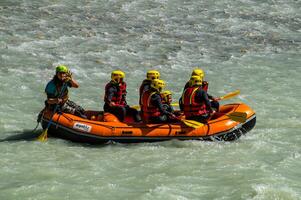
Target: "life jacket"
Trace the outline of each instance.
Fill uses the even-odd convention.
[[[118,106],[125,106],[126,104],[125,98],[126,90],[126,83],[124,82],[117,85],[117,84],[110,82],[105,86],[105,94],[104,101],[108,103],[110,101],[107,98],[107,93],[109,89],[109,88],[114,87],[118,90],[117,91],[113,96],[111,100],[111,102],[115,103],[117,107]]]
[[[203,81],[202,84],[202,89],[206,91],[207,93],[209,84],[207,81]],[[189,84],[189,82],[187,82],[184,87],[185,90],[187,88],[190,87]]]
[[[141,108],[143,115],[143,117],[147,122],[150,117],[157,117],[161,115],[159,108],[158,108],[151,104],[151,98],[154,94],[158,94],[158,92],[151,89],[148,90],[143,92],[141,99],[141,104],[142,102]]]
[[[68,96],[69,91],[68,90],[68,85],[67,87],[66,85],[65,90],[61,96],[61,99],[63,99],[62,105],[63,104],[69,99],[69,94]],[[59,96],[59,94],[63,87],[64,86],[60,86],[56,85],[57,92],[58,94],[58,98]]]
[[[199,87],[188,87],[183,93],[182,100],[183,104],[183,108],[184,114],[187,118],[189,117],[196,116],[200,116],[208,113],[208,111],[205,102],[196,102],[195,99],[196,92],[201,88]]]
[[[142,97],[143,92],[147,90],[148,89],[150,88],[146,88],[147,86],[150,87],[151,83],[151,80],[146,79],[144,80],[143,81],[139,89],[139,98],[140,96],[139,101],[140,106],[142,103],[141,99]]]
[[[203,81],[202,84],[202,89],[207,92],[208,90],[209,83],[207,81]]]
[[[126,82],[123,82],[119,84],[119,87],[121,91],[122,95],[122,101],[124,104],[125,106],[126,104],[126,93],[127,95],[126,86],[127,88]]]

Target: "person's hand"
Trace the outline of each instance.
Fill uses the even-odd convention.
[[[113,102],[111,102],[110,101],[109,106],[115,106],[117,105]]]
[[[177,119],[176,115],[172,113],[170,113],[169,117],[172,119]]]
[[[66,77],[64,81],[67,82],[71,81],[72,79],[72,72],[70,70],[66,73]]]
[[[61,104],[63,101],[63,99],[59,98],[57,100],[57,104]]]
[[[220,101],[222,99],[218,97],[215,98],[213,98],[213,101]]]

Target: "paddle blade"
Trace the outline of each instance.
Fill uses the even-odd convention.
[[[140,109],[140,105],[135,105],[130,107],[138,110]]]
[[[42,133],[37,139],[38,141],[43,142],[47,141],[47,137],[48,133],[47,134],[48,130],[49,129],[45,129]]]
[[[183,120],[185,119],[181,120],[184,124],[190,127],[195,128],[195,129],[200,128],[204,126],[204,124],[193,120]]]
[[[239,93],[240,95],[240,90],[236,90],[236,91],[231,92],[225,95],[220,97],[221,100],[224,100],[229,99],[233,97],[238,95]]]
[[[247,118],[247,113],[243,112],[235,112],[231,113],[227,115],[231,120],[236,121],[242,123],[246,122]]]

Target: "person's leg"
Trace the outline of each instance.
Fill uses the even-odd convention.
[[[166,123],[168,119],[169,118],[165,115],[160,115],[162,116],[155,117],[151,117],[150,119],[150,123]]]
[[[126,113],[127,115],[131,115],[133,118],[135,122],[140,122],[142,121],[141,116],[140,116],[138,111],[135,109],[128,106],[124,107],[126,108]]]
[[[60,107],[60,111],[66,113],[75,114],[75,108],[69,105],[69,101],[68,101],[64,103],[65,104]]]
[[[114,106],[108,106],[104,108],[105,112],[108,112],[116,116],[121,122],[124,121],[125,116],[126,112],[125,108],[124,107]]]
[[[217,101],[211,101],[210,104],[211,102],[211,107],[217,111],[218,113],[219,109],[219,102]]]
[[[193,116],[186,119],[191,120],[197,121],[202,123],[206,123],[208,120],[210,116],[211,115],[207,114],[205,115],[197,116]]]

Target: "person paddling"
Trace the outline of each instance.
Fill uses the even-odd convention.
[[[162,100],[163,108],[167,111],[171,113],[174,113],[174,110],[172,104],[171,106],[172,99],[172,95],[171,91],[167,90],[166,90],[162,92],[161,91],[161,96]]]
[[[182,95],[181,100],[182,104],[181,107],[183,110],[187,120],[188,119],[189,119],[197,121],[204,123],[205,122],[209,119],[210,115],[210,113],[216,112],[212,109],[211,104],[209,100],[207,92],[202,88],[202,83],[203,81],[200,76],[194,76],[196,75],[190,77],[190,86],[185,89]]]
[[[192,72],[191,77],[194,76],[199,76],[202,80],[202,89],[207,92],[207,94],[211,104],[211,107],[215,109],[217,111],[219,111],[219,102],[218,102],[220,99],[208,94],[208,90],[209,84],[208,82],[204,80],[205,74],[203,70],[198,68],[195,68]],[[184,90],[192,85],[190,80],[185,84],[184,89]],[[184,103],[179,102],[180,105]],[[182,100],[180,97],[180,101]]]
[[[165,82],[162,80],[158,79],[154,79],[151,84],[151,88],[143,92],[141,99],[141,107],[143,118],[146,123],[161,123],[168,122],[170,118],[174,120],[175,116],[173,113],[166,110],[163,105],[162,100],[160,93],[165,86]]]
[[[136,122],[140,122],[142,121],[140,116],[137,110],[129,106],[126,101],[126,93],[127,95],[126,86],[126,82],[124,81],[125,75],[126,74],[122,71],[118,70],[114,70],[111,74],[111,80],[105,87],[104,107],[104,111],[107,112],[111,113],[117,116],[117,117],[120,121],[124,121],[125,117],[128,115],[132,115],[135,121]]]
[[[152,80],[157,79],[161,78],[160,77],[160,73],[156,70],[149,70],[146,75],[146,79],[144,80],[143,81],[139,89],[139,103],[141,106],[141,99],[143,92],[149,89],[150,89],[152,81]]]
[[[68,87],[78,88],[79,84],[73,79],[72,74],[66,65],[58,65],[56,68],[56,73],[52,80],[47,83],[45,90],[46,96],[47,94],[47,99],[45,102],[46,108],[50,110],[54,110],[57,104],[59,106],[58,110],[65,113],[68,113],[76,115],[80,117],[86,118],[85,114],[85,110],[80,106],[73,102],[74,101],[69,100],[69,95]],[[67,84],[67,86],[64,90],[60,98],[59,96],[60,92],[64,84]]]

